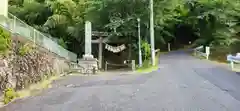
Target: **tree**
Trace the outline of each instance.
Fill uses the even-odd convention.
[[[134,46],[137,44],[137,18],[141,18],[141,35],[144,35],[145,40],[148,40],[149,36],[149,13],[148,0],[60,0],[37,0],[33,1],[29,0],[12,0],[9,7],[10,12],[17,16],[21,19],[43,32],[47,33],[56,38],[61,39],[61,44],[64,42],[69,50],[80,51],[74,47],[84,42],[84,21],[88,20],[92,22],[93,26],[93,30],[102,31],[107,31],[112,33],[112,40],[117,40],[118,38],[117,34],[121,34],[124,35],[124,39],[129,40],[128,42]],[[181,26],[185,26],[189,28],[186,33],[190,33],[197,38],[189,37],[194,39],[198,38],[195,43],[199,45],[210,45],[214,47],[221,46],[231,46],[231,44],[236,44],[239,40],[238,35],[239,31],[240,9],[238,8],[240,4],[234,0],[166,0],[154,0],[155,39],[157,44],[165,44],[174,40],[185,39],[184,37],[180,38],[176,35],[177,30],[181,29]]]

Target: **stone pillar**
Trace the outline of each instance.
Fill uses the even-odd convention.
[[[92,31],[91,22],[87,21],[85,23],[85,54],[83,55],[83,59],[79,59],[78,65],[82,67],[80,68],[79,72],[81,73],[86,74],[92,74],[90,73],[94,74],[96,70],[97,71],[98,70],[97,59],[94,58],[91,52],[92,50]]]
[[[8,25],[6,21],[6,19],[8,16],[8,0],[1,0],[0,5],[0,24],[6,27],[8,27]]]
[[[8,0],[1,0],[0,7],[0,15],[2,15],[6,17],[8,17]]]
[[[83,56],[84,59],[92,59],[93,57],[92,53],[91,55],[92,47],[92,42],[91,44],[92,38],[92,31],[91,22],[87,21],[85,23],[85,54]]]

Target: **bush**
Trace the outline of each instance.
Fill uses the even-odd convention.
[[[9,33],[1,28],[0,29],[0,54],[6,54],[6,52],[10,49],[11,43],[10,33]]]
[[[17,97],[18,97],[17,94],[13,88],[8,88],[4,90],[4,104],[7,104]]]
[[[144,60],[146,60],[150,58],[151,56],[151,52],[150,43],[149,45],[146,41],[142,41],[141,48],[142,48]]]
[[[33,47],[29,44],[31,43],[27,43],[25,44],[21,44],[20,48],[19,49],[19,55],[22,56],[26,55],[26,54],[31,52],[33,49]]]

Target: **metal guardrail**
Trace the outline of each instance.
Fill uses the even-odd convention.
[[[235,67],[233,66],[236,64],[240,64],[240,53],[238,53],[234,56],[230,54],[228,55],[227,56],[227,61],[231,62],[230,63],[231,68],[233,71]]]
[[[4,26],[4,28],[9,30],[10,31],[14,33],[16,33],[29,40],[33,42],[33,43],[43,47],[44,48],[49,50],[49,51],[54,53],[68,60],[76,62],[77,58],[77,55],[65,49],[53,40],[49,38],[51,37],[45,35],[32,27],[26,24],[26,23],[19,19],[15,16],[9,13],[8,16],[8,18],[3,16],[2,14],[0,17],[0,22],[1,26]]]
[[[204,46],[200,46],[194,49],[194,55],[197,56],[201,56],[207,58],[205,59],[209,59],[210,50],[209,47],[207,47],[205,48],[205,52],[203,52],[204,50]]]

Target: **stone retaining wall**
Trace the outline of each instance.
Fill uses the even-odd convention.
[[[0,58],[0,90],[4,91],[3,90],[7,87],[11,87],[10,86],[17,89],[17,90],[28,87],[31,84],[36,83],[48,77],[53,76],[57,74],[61,74],[66,72],[69,71],[70,66],[70,61],[66,60],[67,59],[62,58],[55,54],[50,52],[46,49],[44,49],[31,43],[31,42],[26,40],[22,41],[19,41],[14,38],[16,37],[13,37],[12,44],[12,48],[7,56],[3,57],[2,55]],[[28,47],[32,47],[32,50],[28,52],[24,55],[18,54],[21,52],[19,47],[20,45],[18,44],[25,44],[28,43],[31,45]]]

